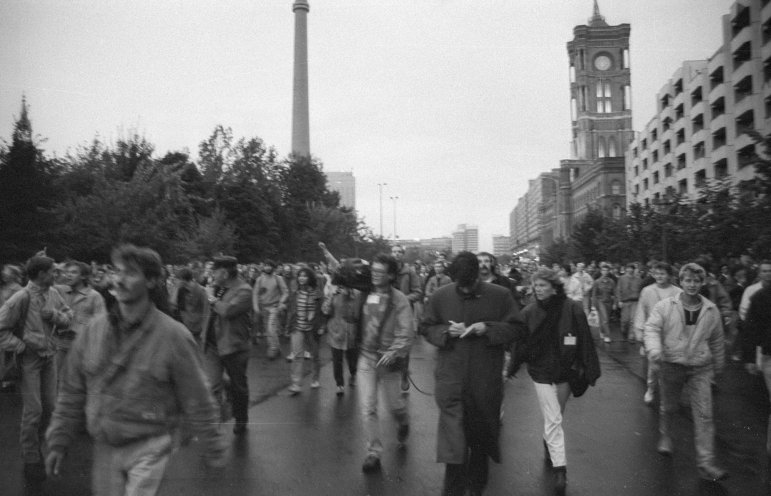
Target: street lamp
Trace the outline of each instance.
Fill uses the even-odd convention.
[[[397,196],[393,196],[389,198],[393,201],[393,211],[394,233],[394,240],[398,239],[397,230],[397,222],[396,205],[396,201],[400,198]]]
[[[383,200],[382,196],[383,192],[383,187],[387,185],[387,183],[378,183],[379,190],[380,218],[380,233],[381,239],[383,236]]]

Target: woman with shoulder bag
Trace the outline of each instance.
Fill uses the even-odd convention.
[[[350,376],[349,383],[350,387],[355,387],[358,352],[356,341],[356,335],[361,313],[362,296],[360,291],[340,285],[339,276],[335,275],[331,283],[334,286],[326,297],[322,306],[322,312],[328,318],[327,322],[328,340],[332,353],[333,373],[337,388],[336,394],[341,397],[344,393],[344,384],[343,361],[345,356]]]
[[[594,385],[600,374],[599,362],[582,304],[566,297],[562,281],[556,272],[547,268],[542,268],[532,275],[533,292],[536,300],[523,308],[522,315],[529,330],[524,343],[519,344],[509,375],[513,375],[521,363],[527,362],[529,374],[533,381],[544,420],[544,435],[545,461],[552,466],[555,476],[555,494],[564,496],[566,485],[566,467],[565,444],[562,420],[568,398],[572,392],[574,396],[581,396],[589,385]]]
[[[317,279],[314,271],[307,267],[299,269],[296,276],[298,287],[291,301],[291,342],[292,354],[296,357],[293,361],[291,367],[291,376],[292,384],[289,388],[289,392],[294,396],[301,391],[301,384],[303,377],[304,360],[300,359],[307,350],[310,354],[312,371],[311,388],[316,390],[320,385],[318,380],[320,372],[319,349],[323,320],[321,308],[322,302],[322,293],[317,287]]]

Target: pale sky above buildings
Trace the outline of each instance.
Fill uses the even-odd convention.
[[[328,170],[354,171],[359,213],[376,232],[380,232],[378,183],[388,183],[383,189],[383,235],[394,235],[394,207],[399,238],[448,237],[459,223],[479,225],[481,249],[492,249],[492,234],[508,235],[509,213],[529,187],[527,182],[569,158],[570,104],[566,43],[573,38],[573,27],[587,22],[594,6],[591,0],[311,0],[308,19],[311,149]],[[156,155],[187,149],[195,159],[199,145],[219,123],[232,128],[236,137],[258,136],[284,156],[290,152],[293,33],[292,0],[167,1],[67,0],[3,0],[0,4],[0,137],[9,141],[14,117],[18,116],[22,94],[27,96],[34,132],[47,139],[42,148],[60,156],[98,136],[109,142],[136,130],[156,146]],[[638,132],[655,114],[655,95],[684,60],[709,58],[722,44],[721,17],[729,12],[731,0],[599,0],[599,8],[610,25],[629,23],[634,127]]]

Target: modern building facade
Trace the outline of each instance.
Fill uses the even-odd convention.
[[[497,235],[492,236],[493,246],[493,255],[497,257],[508,254],[511,254],[511,239],[509,236]]]
[[[698,197],[700,187],[711,181],[728,179],[734,182],[753,178],[755,172],[748,159],[753,155],[757,146],[746,131],[754,129],[765,136],[771,129],[771,0],[743,0],[733,4],[729,13],[722,17],[723,39],[717,51],[707,60],[685,61],[657,94],[657,113],[631,144],[626,155],[626,173],[629,204],[657,205],[669,203],[675,198],[693,200]]]
[[[352,172],[341,172],[329,171],[325,173],[327,180],[327,185],[328,189],[338,192],[340,196],[340,205],[355,210],[356,208],[356,187],[355,178]]]
[[[457,253],[461,251],[466,251],[477,252],[479,249],[479,240],[478,227],[475,225],[460,224],[452,235],[452,252]]]
[[[528,254],[532,256],[536,255],[543,244],[550,244],[553,240],[553,229],[554,205],[556,198],[559,175],[559,169],[552,172],[543,173],[536,179],[529,181],[528,191],[519,199],[517,204],[510,214],[510,242],[512,251],[521,255]]]

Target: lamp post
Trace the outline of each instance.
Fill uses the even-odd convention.
[[[396,201],[400,198],[397,196],[391,196],[390,198],[393,202],[393,209],[394,235],[394,240],[398,239],[397,230],[397,218],[396,205]]]
[[[387,185],[387,183],[378,183],[379,191],[380,221],[380,233],[381,239],[383,236],[383,200],[382,196],[383,192],[383,187]]]

